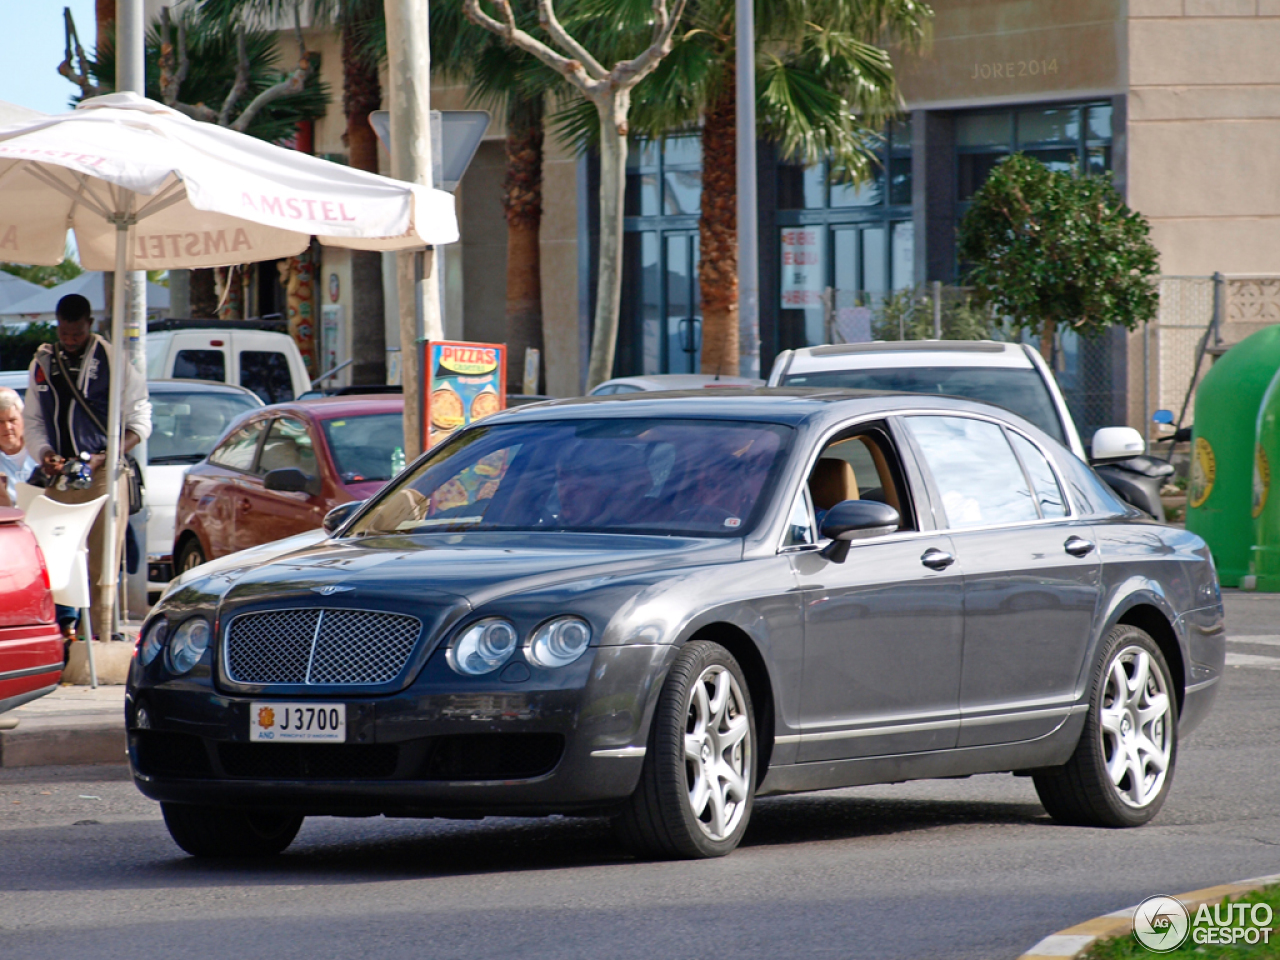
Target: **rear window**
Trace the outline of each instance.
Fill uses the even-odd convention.
[[[193,379],[217,382],[226,382],[225,356],[221,350],[204,349],[200,350],[179,350],[176,356],[172,376],[178,379]]]
[[[289,401],[294,398],[292,379],[286,354],[276,351],[245,351],[240,352],[240,385],[253,391],[267,404]]]
[[[404,461],[403,417],[401,413],[384,413],[349,417],[324,421],[322,425],[337,473],[344,484],[372,481],[385,481],[391,478]]]
[[[958,397],[998,405],[1026,419],[1059,442],[1066,443],[1062,425],[1045,384],[1037,371],[997,367],[915,367],[903,368],[836,370],[787,375],[782,382],[784,386],[862,389],[876,391],[893,391]]]
[[[196,463],[209,453],[231,422],[247,410],[255,409],[259,404],[249,395],[199,392],[155,392],[150,393],[153,427],[148,442],[149,462],[155,464]]]

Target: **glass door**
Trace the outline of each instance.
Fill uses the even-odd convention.
[[[666,291],[665,314],[665,354],[664,373],[699,373],[702,336],[702,319],[700,313],[700,293],[698,285],[698,235],[696,231],[669,231],[664,234]]]

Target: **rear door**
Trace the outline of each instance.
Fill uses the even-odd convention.
[[[1036,739],[1058,728],[1074,709],[1075,687],[1082,668],[1100,598],[1100,562],[1090,524],[1073,516],[1049,456],[1027,437],[992,420],[956,415],[921,415],[902,418],[927,470],[939,520],[949,532],[964,579],[964,650],[960,692],[961,723],[959,747]]]
[[[194,500],[193,511],[203,529],[211,551],[210,560],[243,548],[236,528],[245,498],[245,491],[254,481],[258,449],[270,419],[261,416],[242,425],[230,433],[210,454],[205,464],[189,473],[185,482],[184,497],[188,502]]]

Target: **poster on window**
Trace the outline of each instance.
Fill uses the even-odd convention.
[[[824,237],[820,227],[789,227],[781,229],[782,263],[781,301],[783,309],[798,309],[821,308],[823,304],[822,298],[826,283],[822,242]]]
[[[424,449],[430,449],[449,437],[457,430],[506,407],[506,348],[504,344],[443,341],[427,341],[423,343],[425,380],[424,386],[423,441]]]

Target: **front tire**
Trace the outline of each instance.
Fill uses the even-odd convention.
[[[639,785],[614,823],[620,839],[632,852],[644,857],[698,859],[725,856],[738,846],[747,828],[754,800],[757,732],[747,684],[739,664],[725,648],[708,641],[692,641],[681,650],[663,686],[653,720]]]
[[[1034,775],[1034,785],[1045,809],[1055,819],[1066,824],[1103,827],[1131,827],[1145,824],[1157,814],[1166,799],[1173,776],[1177,752],[1178,703],[1169,668],[1160,649],[1148,633],[1136,627],[1121,624],[1110,631],[1094,674],[1089,710],[1082,735],[1072,758],[1061,769]]]
[[[254,811],[230,808],[161,803],[162,813],[171,838],[185,851],[195,857],[210,858],[255,858],[271,856],[281,853],[293,842],[303,822],[304,816],[288,812]]]

